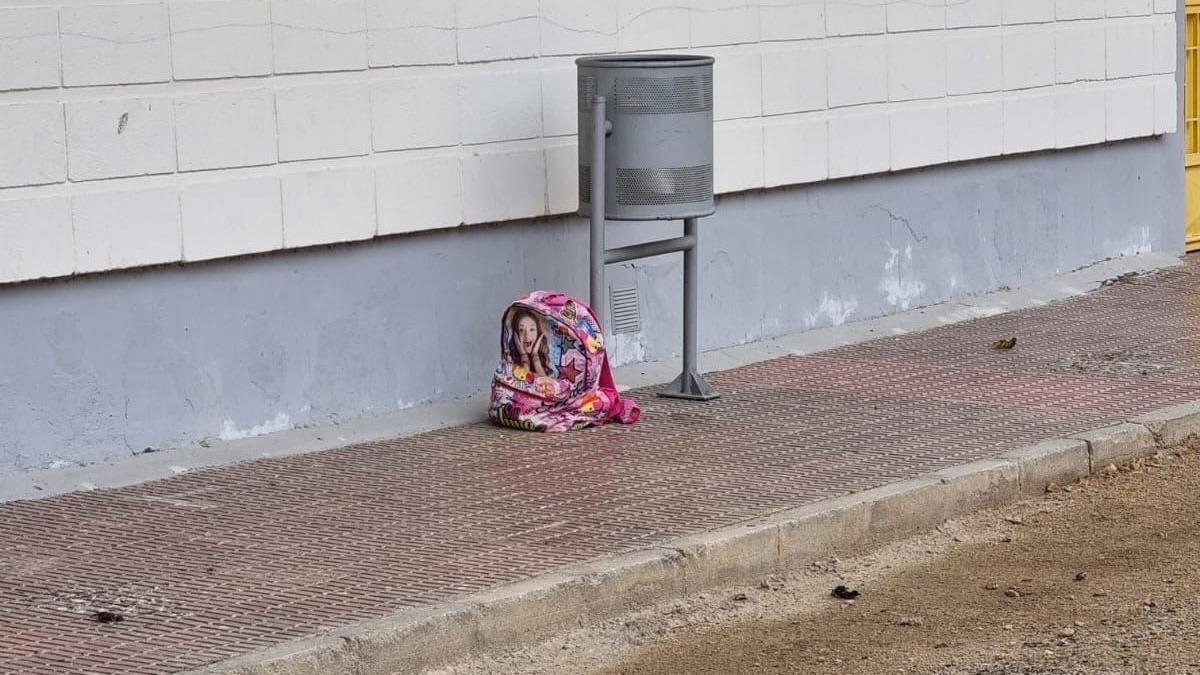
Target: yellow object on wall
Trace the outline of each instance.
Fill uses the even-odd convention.
[[[1185,102],[1184,121],[1186,153],[1185,170],[1186,245],[1188,251],[1200,251],[1200,0],[1187,0],[1185,32]]]

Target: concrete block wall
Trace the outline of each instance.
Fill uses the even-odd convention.
[[[806,183],[1003,155],[1058,149],[1176,131],[1176,4],[1166,0],[785,0],[759,4],[730,0],[203,0],[172,2],[76,0],[0,10],[0,283],[365,239],[391,234],[570,212],[576,208],[574,55],[586,53],[664,50],[716,55],[716,184],[720,193]]]

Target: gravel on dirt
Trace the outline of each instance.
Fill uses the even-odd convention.
[[[949,522],[934,531],[862,554],[818,561],[806,568],[781,572],[755,584],[700,594],[581,629],[511,653],[474,659],[437,672],[446,675],[493,673],[587,675],[659,675],[685,673],[802,673],[807,675],[907,673],[942,675],[1053,675],[1200,674],[1200,517],[1200,459],[1191,448],[1184,448],[1106,471],[1033,500]],[[839,584],[861,591],[855,601],[832,598],[829,590]]]

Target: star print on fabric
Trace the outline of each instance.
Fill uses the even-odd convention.
[[[559,375],[559,379],[565,379],[571,382],[574,382],[578,376],[579,372],[576,368],[574,361],[572,359],[570,362],[560,365],[558,371]]]

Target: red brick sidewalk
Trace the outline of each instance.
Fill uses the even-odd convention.
[[[662,400],[640,391],[644,421],[633,427],[548,436],[511,432],[483,425],[446,429],[410,438],[202,471],[135,487],[0,505],[0,673],[163,673],[187,669],[324,629],[445,600],[597,557],[635,549],[814,501],[897,481],[1053,437],[1114,423],[1134,414],[1200,398],[1200,264],[1191,260],[1185,267],[1116,284],[1095,294],[1052,305],[804,357],[788,357],[712,376],[724,396],[718,403],[692,404]],[[122,611],[124,622],[102,625],[91,618],[99,608]],[[992,340],[1014,334],[1020,341],[1012,353],[991,351]]]

